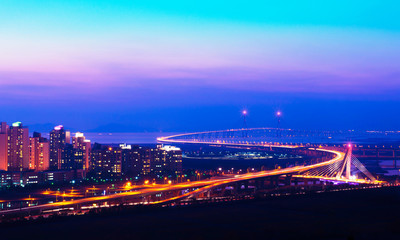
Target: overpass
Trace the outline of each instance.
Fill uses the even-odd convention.
[[[326,156],[326,160],[307,165],[293,166],[285,168],[262,171],[229,176],[222,179],[213,179],[173,184],[162,184],[151,187],[107,195],[82,198],[81,199],[58,202],[7,210],[0,211],[0,216],[12,215],[13,214],[39,212],[63,208],[71,208],[78,211],[81,207],[97,203],[104,203],[110,201],[115,201],[126,202],[136,198],[140,198],[164,192],[188,190],[186,193],[174,196],[158,201],[151,202],[154,204],[178,200],[192,196],[216,187],[232,183],[262,178],[292,174],[297,177],[310,178],[351,183],[374,184],[381,184],[382,182],[377,180],[358,162],[354,163],[355,160],[351,152],[351,146],[350,144],[345,152],[344,149],[335,149],[321,146],[317,147],[309,147],[303,144],[286,144],[261,141],[251,141],[249,138],[232,140],[209,138],[199,138],[203,133],[209,136],[210,132],[201,132],[199,133],[182,134],[158,138],[157,140],[163,143],[186,144],[204,144],[214,146],[229,146],[243,148],[256,147],[268,150],[276,149],[294,151],[304,151],[322,154]],[[354,165],[365,174],[368,178],[354,178],[351,174],[351,168],[352,164]],[[227,130],[219,132],[248,131],[252,129],[241,129],[237,130]],[[218,130],[211,133],[219,135]],[[247,137],[252,134],[246,134]]]

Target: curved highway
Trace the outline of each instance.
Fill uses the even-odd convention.
[[[153,187],[120,193],[102,196],[89,197],[75,200],[65,201],[33,206],[17,209],[6,210],[0,211],[0,216],[24,211],[45,210],[55,209],[63,207],[70,207],[80,205],[84,205],[111,200],[132,197],[137,197],[151,195],[163,192],[185,189],[197,189],[183,195],[152,203],[159,203],[189,196],[211,188],[230,183],[246,180],[301,172],[343,161],[345,157],[345,153],[341,151],[322,148],[307,148],[312,151],[321,151],[330,153],[333,155],[332,159],[322,162],[314,164],[290,167],[281,169],[277,169],[243,174],[230,176],[223,179],[214,179],[173,184],[157,185]],[[259,147],[295,149],[296,148],[304,148],[304,146],[298,145],[281,145],[254,143],[236,143],[217,140],[213,141],[199,141],[183,139],[176,139],[179,137],[184,137],[191,134],[181,134],[167,137],[158,138],[157,141],[164,143],[187,143],[194,144],[225,145],[243,147],[255,146]],[[365,180],[343,180],[348,181],[363,183],[369,183]],[[198,135],[202,133],[194,133]]]

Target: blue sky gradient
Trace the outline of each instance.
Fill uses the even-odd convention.
[[[399,2],[395,1],[42,1],[16,1],[0,0],[0,116],[2,121],[21,121],[42,131],[55,124],[63,124],[72,129],[98,131],[189,131],[241,127],[240,110],[247,107],[250,111],[249,122],[250,126],[275,126],[274,112],[279,109],[284,112],[284,126],[300,128],[353,129],[399,129],[400,115],[398,108],[400,101],[400,21],[398,17]]]

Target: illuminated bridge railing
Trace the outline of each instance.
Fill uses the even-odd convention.
[[[250,129],[235,129],[182,134],[159,138],[157,140],[161,142],[178,143],[202,143],[210,145],[216,144],[237,145],[256,146],[261,145],[265,147],[284,149],[288,149],[292,151],[304,151],[303,155],[320,156],[323,152],[322,161],[312,162],[304,165],[297,169],[286,168],[302,174],[302,176],[321,178],[369,183],[379,183],[357,159],[353,158],[352,153],[352,144],[336,145],[331,145],[328,143],[344,143],[348,137],[354,137],[354,134],[348,134],[341,132],[317,131],[306,131],[286,129],[268,128],[252,128]],[[355,170],[359,170],[357,171],[367,178],[361,179],[357,175],[351,174]],[[343,172],[345,172],[345,176],[343,178]],[[351,169],[352,165],[354,170]]]
[[[234,129],[215,131],[198,132],[194,133],[181,134],[157,139],[161,142],[167,140],[179,142],[179,141],[194,142],[204,142],[208,143],[212,142],[217,143],[240,143],[244,144],[248,143],[255,144],[273,144],[277,143],[282,144],[323,144],[344,143],[358,137],[352,132],[343,132],[339,131],[335,132],[331,131],[311,131],[287,129],[271,128],[250,128],[246,129]]]

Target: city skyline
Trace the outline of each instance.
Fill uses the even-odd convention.
[[[336,1],[332,3],[316,3],[312,1],[289,1],[285,3],[266,3],[260,0],[245,5],[242,1],[189,3],[181,1],[157,2],[101,1],[83,3],[74,1],[53,3],[45,1],[22,1],[17,6],[11,2],[3,2],[0,8],[0,101],[2,121],[12,122],[21,121],[36,131],[48,131],[55,125],[71,126],[71,130],[110,132],[183,131],[234,128],[241,127],[240,111],[245,108],[249,110],[248,125],[253,127],[266,126],[275,127],[274,113],[279,109],[283,111],[282,127],[309,129],[357,129],[398,130],[400,114],[394,111],[400,102],[399,60],[400,26],[396,11],[398,4],[394,1]]]
[[[297,0],[270,1],[216,0],[191,1],[97,0],[77,1],[24,0],[18,1],[0,0],[0,235],[2,239],[97,239],[358,239],[399,239],[400,163],[400,21],[398,12],[400,2],[392,0],[337,0],[331,1]]]

